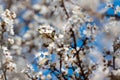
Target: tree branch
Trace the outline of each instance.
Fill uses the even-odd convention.
[[[68,20],[69,17],[70,19],[70,17],[65,6],[64,0],[61,0],[62,4],[61,6],[62,6],[64,10]]]

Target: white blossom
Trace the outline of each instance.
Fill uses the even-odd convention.
[[[115,14],[119,13],[120,11],[120,6],[118,5],[117,5],[115,10]]]

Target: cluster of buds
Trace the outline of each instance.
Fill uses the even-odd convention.
[[[54,29],[52,27],[48,26],[40,26],[39,31],[39,32],[43,37],[47,37],[50,36],[50,37],[54,36]]]
[[[14,43],[14,39],[13,41],[12,37],[14,34],[13,26],[14,20],[16,16],[16,14],[15,13],[10,11],[7,9],[3,12],[1,12],[0,17],[1,17],[0,28],[0,36],[2,45],[9,45],[10,43],[10,45]]]
[[[15,17],[16,17],[16,14],[14,12],[10,12],[7,8],[1,15],[1,17],[3,21],[1,24],[2,28],[6,29],[7,32],[11,34],[9,35],[14,35],[13,25]],[[3,26],[2,27],[2,25],[3,25]]]
[[[80,7],[76,6],[75,7],[72,11],[73,15],[71,16],[69,20],[71,24],[79,24],[84,23],[85,14],[82,12]]]
[[[94,25],[88,24],[87,25],[87,29],[83,31],[83,34],[87,36],[85,37],[89,37],[87,38],[91,37],[92,39],[93,40],[94,40],[96,31],[97,28],[95,24]]]
[[[16,65],[13,61],[13,58],[10,53],[8,49],[6,48],[8,47],[2,46],[2,50],[4,59],[4,62],[3,63],[6,69],[6,70],[10,71],[14,71],[16,67]]]
[[[56,47],[59,47],[62,46],[64,42],[64,35],[60,33],[57,34],[57,32],[55,31],[55,29],[52,27],[51,26],[40,26],[40,28],[38,29],[41,37],[42,37],[41,39],[44,39],[43,42],[44,43],[43,46],[45,46],[45,47],[53,47],[53,44],[54,46],[56,45]],[[55,43],[55,45],[54,44]],[[53,42],[54,42],[54,43]]]

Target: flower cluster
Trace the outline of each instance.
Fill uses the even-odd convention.
[[[1,15],[1,17],[4,23],[6,31],[7,31],[12,35],[14,35],[13,26],[14,20],[16,16],[17,15],[13,12],[10,12],[7,8]]]
[[[92,36],[93,40],[95,36],[96,35],[94,35],[96,31],[97,28],[95,24],[94,25],[88,24],[87,25],[87,30],[84,30],[83,33],[84,34],[88,37]]]
[[[8,47],[2,46],[2,50],[4,55],[3,56],[3,62],[4,66],[6,69],[6,70],[10,71],[14,71],[16,67],[16,65],[13,60],[13,58],[10,54],[9,50],[6,48]]]
[[[1,51],[0,55],[1,71],[3,73],[0,73],[1,77],[2,75],[2,80],[7,79],[8,78],[6,74],[8,73],[6,72],[11,72],[16,71],[16,64],[14,62],[12,54],[11,56],[11,51],[9,50],[11,45],[15,44],[14,43],[13,37],[12,36],[14,35],[13,26],[13,22],[16,16],[16,14],[15,13],[10,11],[7,9],[4,11],[1,10],[0,19],[1,17],[0,28],[0,53]]]
[[[27,77],[28,78],[26,79],[35,80],[42,79],[40,80],[51,79],[52,78],[51,74],[44,75],[42,71],[36,72],[34,72],[34,70],[32,66],[31,65],[27,65],[26,69],[25,69],[21,72],[24,73]]]
[[[42,36],[43,37],[47,37],[45,38],[49,37],[53,37],[54,36],[54,32],[55,32],[53,28],[49,26],[40,26],[39,32]]]

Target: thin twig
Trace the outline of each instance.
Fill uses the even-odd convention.
[[[79,77],[81,80],[81,76],[85,79],[83,80],[87,80],[88,79],[85,75],[83,68],[81,64],[82,63],[79,56],[79,51],[76,50],[76,55],[76,57],[78,61],[78,65],[81,71],[81,74],[80,73]],[[72,34],[72,35],[74,43],[74,48],[76,49],[77,45],[77,44],[74,32],[71,28]],[[84,46],[85,41],[83,44]],[[80,50],[80,49],[79,48],[79,50]]]
[[[61,6],[62,6],[64,10],[68,20],[69,17],[70,19],[70,17],[65,6],[64,0],[61,0],[62,4]]]

